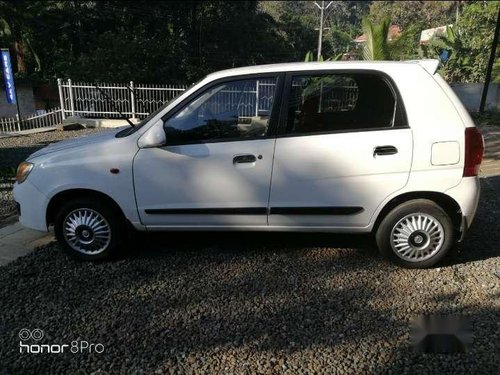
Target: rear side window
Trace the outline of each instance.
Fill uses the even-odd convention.
[[[315,133],[357,130],[361,129],[388,128],[398,124],[396,113],[396,99],[387,81],[382,77],[375,74],[359,74],[333,74],[293,76],[292,79],[288,104],[287,133]]]

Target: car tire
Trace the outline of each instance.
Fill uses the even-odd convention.
[[[94,198],[79,198],[70,201],[61,207],[56,216],[54,226],[55,236],[65,253],[76,259],[96,261],[101,260],[108,259],[116,255],[120,249],[124,246],[127,236],[127,229],[125,221],[121,212],[117,209],[103,200]]]
[[[454,245],[456,236],[452,221],[447,213],[438,205],[434,202],[426,199],[416,199],[404,203],[391,210],[383,219],[376,232],[376,241],[381,254],[395,263],[406,268],[428,268],[442,260],[450,251]]]

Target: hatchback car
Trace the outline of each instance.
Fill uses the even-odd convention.
[[[294,63],[237,68],[211,74],[135,126],[49,145],[33,154],[19,166],[14,192],[22,225],[43,231],[53,224],[55,234],[65,252],[82,259],[99,260],[119,252],[126,242],[129,227],[141,231],[190,230],[235,230],[374,233],[380,252],[402,266],[417,268],[428,267],[441,260],[464,235],[474,218],[479,197],[478,171],[483,152],[483,140],[466,110],[451,89],[437,73],[438,60],[403,62],[342,62]]]

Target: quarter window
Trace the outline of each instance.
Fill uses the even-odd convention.
[[[336,131],[346,131],[358,129],[384,128],[393,126],[396,113],[396,101],[392,91],[384,79],[378,75],[368,74],[329,74],[327,75],[318,75],[296,76],[292,78],[288,107],[287,128],[287,133],[316,133]]]
[[[219,84],[207,90],[189,103],[173,117],[167,120],[164,126],[168,145],[176,144],[245,139],[263,137],[267,135],[275,96],[277,78],[271,78],[238,80]]]

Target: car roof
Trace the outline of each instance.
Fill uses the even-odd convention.
[[[273,73],[295,71],[304,71],[317,70],[370,69],[388,71],[396,66],[412,66],[419,65],[434,75],[439,65],[439,60],[431,59],[424,60],[398,61],[336,61],[314,62],[298,62],[260,65],[241,67],[224,70],[212,73],[206,77],[210,80],[233,76],[266,73]]]

